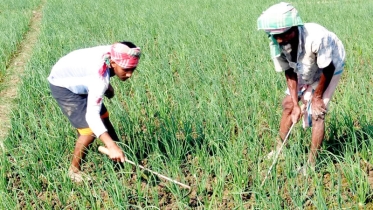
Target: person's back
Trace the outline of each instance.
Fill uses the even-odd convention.
[[[333,63],[336,70],[342,69],[345,61],[345,50],[343,44],[336,34],[323,26],[319,24],[315,23],[305,23],[303,27],[305,32],[305,52],[310,53],[304,57],[315,58],[314,63],[319,68],[326,67],[330,62],[329,58]],[[322,56],[317,55],[326,55],[328,60],[321,60]],[[317,81],[320,78],[316,78]]]
[[[63,87],[68,89],[74,93],[79,94],[87,94],[90,86],[96,87],[100,84],[106,85],[106,89],[109,82],[109,74],[101,75],[99,74],[99,70],[103,64],[103,54],[110,51],[110,45],[106,46],[99,46],[90,48],[86,48],[73,51],[59,59],[57,63],[53,67],[48,79],[50,83],[56,86]],[[102,78],[106,78],[103,81]]]

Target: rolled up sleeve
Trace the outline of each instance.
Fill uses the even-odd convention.
[[[327,36],[322,38],[321,37],[320,41],[314,41],[312,44],[312,52],[316,54],[317,58],[317,66],[322,69],[327,67],[332,61],[332,56],[334,45],[334,41],[330,36]]]

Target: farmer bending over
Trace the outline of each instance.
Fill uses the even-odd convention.
[[[287,86],[286,95],[282,103],[283,110],[280,125],[280,138],[277,142],[277,152],[282,143],[292,124],[297,122],[303,113],[303,126],[304,128],[313,126],[312,131],[312,139],[310,151],[308,158],[308,163],[310,167],[314,168],[318,151],[324,138],[325,125],[324,121],[328,108],[328,104],[333,94],[342,74],[345,60],[345,51],[342,43],[334,33],[329,31],[321,25],[314,23],[303,23],[296,9],[289,3],[282,2],[272,6],[262,13],[257,22],[259,30],[264,30],[267,34],[270,40],[270,51],[276,72],[285,72]],[[302,100],[302,107],[297,103]],[[274,154],[273,150],[270,154]]]
[[[64,114],[78,131],[78,138],[76,143],[71,165],[69,169],[69,175],[73,181],[79,182],[83,180],[81,169],[81,161],[85,154],[85,150],[94,140],[97,136],[105,145],[109,151],[109,156],[112,160],[124,162],[125,157],[122,151],[117,145],[115,141],[120,141],[109,119],[109,114],[103,103],[104,95],[109,98],[114,97],[114,90],[110,83],[110,77],[116,75],[122,82],[131,77],[139,61],[140,53],[140,49],[130,42],[122,42],[104,46],[100,46],[73,51],[60,59],[53,67],[48,79],[52,94]]]

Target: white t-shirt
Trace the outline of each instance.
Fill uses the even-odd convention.
[[[54,65],[48,78],[48,81],[53,85],[66,88],[77,94],[88,94],[87,105],[86,120],[93,133],[98,137],[103,133],[107,131],[101,119],[100,114],[101,107],[105,91],[107,90],[110,80],[110,74],[107,70],[103,75],[99,75],[99,71],[103,65],[103,55],[110,51],[110,45],[105,46],[100,46],[76,50],[64,56]]]
[[[345,51],[342,43],[334,33],[329,31],[321,25],[314,23],[305,23],[304,26],[299,26],[299,42],[296,62],[291,62],[292,58],[290,54],[283,48],[280,56],[273,59],[276,72],[282,72],[292,68],[298,76],[298,84],[303,84],[312,85],[317,84],[320,78],[323,68],[326,68],[332,61],[335,67],[335,72],[342,71],[345,60]]]

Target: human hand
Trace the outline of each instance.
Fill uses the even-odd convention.
[[[294,106],[291,114],[292,123],[294,124],[298,122],[300,118],[301,114],[301,110],[299,105],[295,105],[297,106]]]
[[[125,156],[122,150],[115,144],[111,145],[113,146],[107,147],[108,151],[108,155],[111,160],[119,162],[124,162],[126,157]]]
[[[108,98],[110,99],[114,97],[114,88],[109,84],[108,88],[105,92],[104,95]]]
[[[327,109],[322,99],[322,98],[317,97],[313,97],[311,102],[312,104],[312,118],[316,120],[320,119],[324,119]]]

